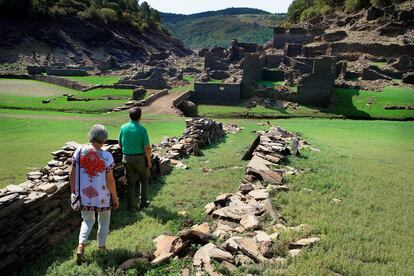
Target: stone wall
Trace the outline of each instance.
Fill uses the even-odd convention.
[[[158,92],[144,100],[143,103],[144,106],[149,105],[153,102],[162,97],[168,95],[168,91],[169,90],[165,89]]]
[[[284,60],[285,65],[289,66],[293,69],[292,70],[298,71],[303,74],[307,73],[311,73],[313,68],[313,59],[307,58],[294,58],[286,56],[285,55]]]
[[[264,64],[264,60],[265,59],[261,60],[259,54],[246,54],[243,69],[243,81],[253,80],[258,81],[258,80],[262,80],[262,76]]]
[[[217,70],[227,70],[229,66],[220,60],[222,59],[220,55],[216,55],[213,53],[209,51],[206,51],[204,54],[204,69]]]
[[[49,76],[87,76],[88,74],[89,73],[85,70],[80,69],[76,69],[62,68],[64,69],[56,68],[47,68],[46,71]]]
[[[37,75],[32,75],[31,78],[35,80],[41,81],[57,85],[72,89],[79,90],[81,90],[86,88],[89,86],[85,86],[75,81],[68,79],[60,77],[53,76]]]
[[[265,57],[265,62],[264,66],[268,68],[277,68],[282,63],[283,59],[283,55],[282,54],[276,55],[278,54],[267,54]]]
[[[1,233],[0,240],[0,272],[3,276],[11,272],[18,272],[24,263],[33,261],[46,251],[47,246],[55,244],[66,237],[73,231],[79,229],[81,220],[79,212],[72,211],[70,203],[69,175],[73,152],[81,145],[75,142],[68,142],[63,148],[52,153],[54,159],[38,171],[27,173],[28,181],[19,185],[10,185],[0,191],[0,229]],[[153,167],[151,173],[152,177],[168,174],[172,168],[173,159],[177,161],[173,163],[178,164],[177,159],[190,155],[202,155],[200,149],[225,136],[222,124],[203,118],[195,118],[186,120],[186,128],[182,137],[164,141],[153,148]],[[115,163],[114,174],[119,194],[122,195],[126,187],[125,184],[121,150],[116,140],[109,140],[103,149],[112,153]],[[164,157],[158,152],[165,152]]]
[[[229,84],[207,83],[194,83],[194,91],[189,98],[189,100],[197,104],[227,105],[236,105],[240,103],[240,84]]]
[[[276,27],[275,29],[274,27],[273,42],[273,48],[279,49],[283,49],[287,43],[303,44],[302,45],[309,43],[314,39],[317,34],[316,32],[311,32],[303,28],[294,28],[286,29],[282,27]]]
[[[307,105],[318,106],[325,107],[329,105],[330,100],[334,84],[335,76],[336,59],[331,57],[325,57],[321,58],[314,59],[313,72],[310,74],[304,75],[298,84],[297,101],[302,104]]]
[[[377,43],[364,44],[360,43],[355,43],[335,42],[333,43],[326,43],[314,46],[304,46],[304,52],[305,56],[313,57],[314,56],[324,55],[330,52],[330,55],[337,56],[342,59],[351,60],[355,60],[362,54],[368,54],[373,56],[392,57],[399,57],[403,55],[414,56],[414,46],[412,45],[385,44]]]
[[[264,68],[263,71],[263,80],[266,81],[282,81],[285,79],[284,76],[284,72],[280,70],[271,70]]]
[[[186,100],[190,98],[191,94],[195,91],[188,91],[184,93],[177,98],[173,101],[173,106],[177,108],[180,104],[181,102]]]
[[[302,54],[302,44],[289,43],[285,45],[285,47],[284,52],[286,56],[292,57],[301,56]]]

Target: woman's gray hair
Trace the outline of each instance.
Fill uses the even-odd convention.
[[[89,137],[90,142],[104,143],[107,141],[108,137],[108,132],[104,126],[100,124],[95,124],[90,130],[88,135]]]

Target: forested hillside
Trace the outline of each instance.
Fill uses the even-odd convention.
[[[0,0],[0,15],[3,17],[13,18],[20,17],[29,17],[32,19],[40,19],[66,17],[76,17],[82,20],[87,20],[100,21],[106,23],[128,24],[140,30],[150,28],[155,28],[159,26],[160,18],[159,12],[149,6],[147,2],[140,4],[135,0],[57,0]]]
[[[320,15],[326,15],[334,11],[354,12],[359,10],[365,8],[372,6],[377,7],[381,7],[388,6],[392,4],[398,4],[404,2],[410,2],[403,0],[294,0],[290,6],[288,10],[287,21],[291,23],[295,23],[309,19],[313,18]]]
[[[82,64],[95,66],[112,57],[119,63],[140,62],[147,60],[151,53],[169,50],[180,56],[191,53],[181,42],[170,35],[160,24],[160,15],[158,11],[150,7],[147,2],[139,2],[134,0],[0,0],[0,63],[14,64],[19,67],[29,64],[52,64],[58,62],[68,64]]]
[[[235,38],[242,42],[252,42],[260,44],[266,43],[272,37],[272,27],[282,22],[285,18],[285,14],[272,14],[261,10],[245,8],[232,8],[223,10],[207,12],[189,15],[161,13],[161,19],[163,26],[167,28],[172,34],[184,42],[186,46],[194,49],[196,48],[211,47],[216,45],[221,46],[229,46],[230,41]]]

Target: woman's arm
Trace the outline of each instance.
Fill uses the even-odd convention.
[[[72,164],[69,176],[70,183],[70,187],[71,193],[74,193],[75,191],[75,169],[73,165]]]
[[[112,170],[111,170],[106,173],[106,179],[107,185],[111,193],[114,206],[114,209],[117,209],[119,206],[119,202],[117,194],[115,181]]]

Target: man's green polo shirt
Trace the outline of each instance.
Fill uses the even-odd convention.
[[[119,142],[122,146],[122,150],[123,154],[131,155],[132,154],[144,154],[144,147],[149,144],[149,140],[147,130],[136,121],[131,120],[131,121],[123,125],[122,125],[119,136]]]

